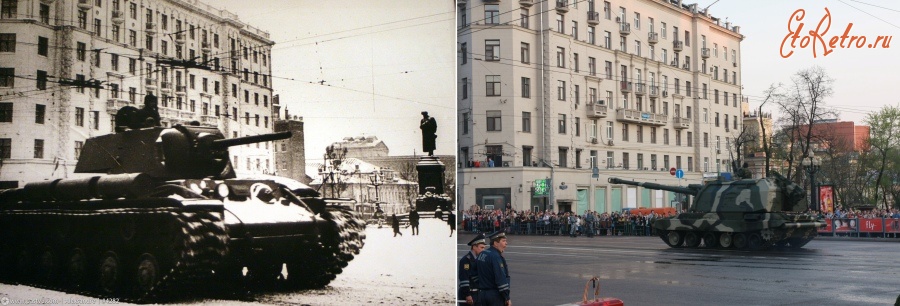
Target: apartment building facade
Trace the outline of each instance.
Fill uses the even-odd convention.
[[[635,1],[561,1],[458,0],[458,71],[459,208],[476,205],[489,208],[510,203],[515,210],[594,211],[616,211],[629,207],[660,207],[673,205],[675,194],[606,183],[608,176],[673,185],[692,183],[730,169],[730,144],[741,128],[740,44],[743,39],[740,29],[680,1],[645,0]],[[685,173],[681,181],[670,173],[672,167]]]
[[[152,93],[159,98],[159,110],[163,127],[198,122],[202,125],[218,127],[228,138],[273,132],[274,123],[271,74],[271,50],[273,43],[268,33],[242,22],[236,14],[193,0],[22,0],[2,2],[0,13],[0,67],[0,162],[0,180],[9,187],[31,181],[78,176],[72,173],[85,139],[114,132],[116,110],[126,106],[142,107],[145,95]],[[239,174],[272,172],[274,161],[270,143],[234,147],[230,149],[232,163]],[[99,82],[101,88],[72,86],[72,82]]]

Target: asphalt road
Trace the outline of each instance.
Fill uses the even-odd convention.
[[[510,268],[512,305],[556,305],[581,301],[585,283],[593,276],[599,277],[601,286],[600,297],[615,297],[623,300],[626,305],[893,305],[900,294],[900,240],[883,242],[819,238],[812,241],[802,249],[773,249],[755,252],[730,249],[671,249],[657,237],[610,237],[606,236],[570,238],[566,236],[509,236],[509,245],[504,255]],[[462,256],[469,248],[465,245],[474,235],[464,233],[458,238],[457,257]]]

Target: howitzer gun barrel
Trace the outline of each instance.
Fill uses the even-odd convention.
[[[608,178],[608,183],[615,184],[622,184],[635,186],[639,186],[650,189],[670,191],[672,192],[691,195],[698,195],[699,189],[689,187],[685,187],[665,185],[647,182],[640,182],[625,180],[613,177]]]
[[[292,133],[289,131],[283,132],[242,137],[226,139],[221,139],[213,141],[210,146],[211,149],[224,149],[231,146],[235,146],[248,144],[262,142],[286,139],[291,137]]]

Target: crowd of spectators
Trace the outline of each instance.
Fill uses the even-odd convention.
[[[590,231],[595,235],[636,235],[645,236],[654,235],[652,224],[653,220],[664,216],[654,213],[643,215],[632,214],[625,212],[599,213],[595,211],[586,211],[582,214],[567,212],[540,211],[503,209],[489,210],[481,209],[476,205],[462,212],[461,228],[469,232],[491,232],[504,229],[508,234],[535,235],[587,235]]]
[[[841,208],[840,205],[834,213],[822,213],[821,216],[827,219],[843,219],[866,218],[883,218],[900,219],[900,210],[896,209],[880,209],[862,210],[850,208],[848,209]]]

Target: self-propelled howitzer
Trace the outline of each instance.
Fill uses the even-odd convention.
[[[75,173],[97,173],[80,177],[27,183],[23,188],[0,190],[0,280],[137,302],[159,301],[187,294],[195,294],[205,288],[215,291],[238,292],[322,288],[335,278],[364,245],[364,224],[350,208],[330,204],[319,197],[294,191],[281,179],[250,178],[238,179],[230,161],[228,147],[289,138],[289,132],[226,139],[220,131],[212,127],[176,125],[170,128],[154,127],[122,129],[119,133],[90,138],[86,141],[75,169]]]
[[[762,249],[773,245],[780,246],[802,247],[817,235],[817,229],[825,224],[814,215],[806,213],[808,206],[802,188],[776,173],[764,179],[747,179],[735,181],[715,181],[702,185],[694,184],[684,187],[629,181],[613,178],[608,179],[610,183],[638,186],[651,189],[665,190],[694,196],[694,201],[685,211],[675,216],[655,220],[652,225],[662,239],[671,247],[698,247],[702,243],[707,247],[739,248]]]

